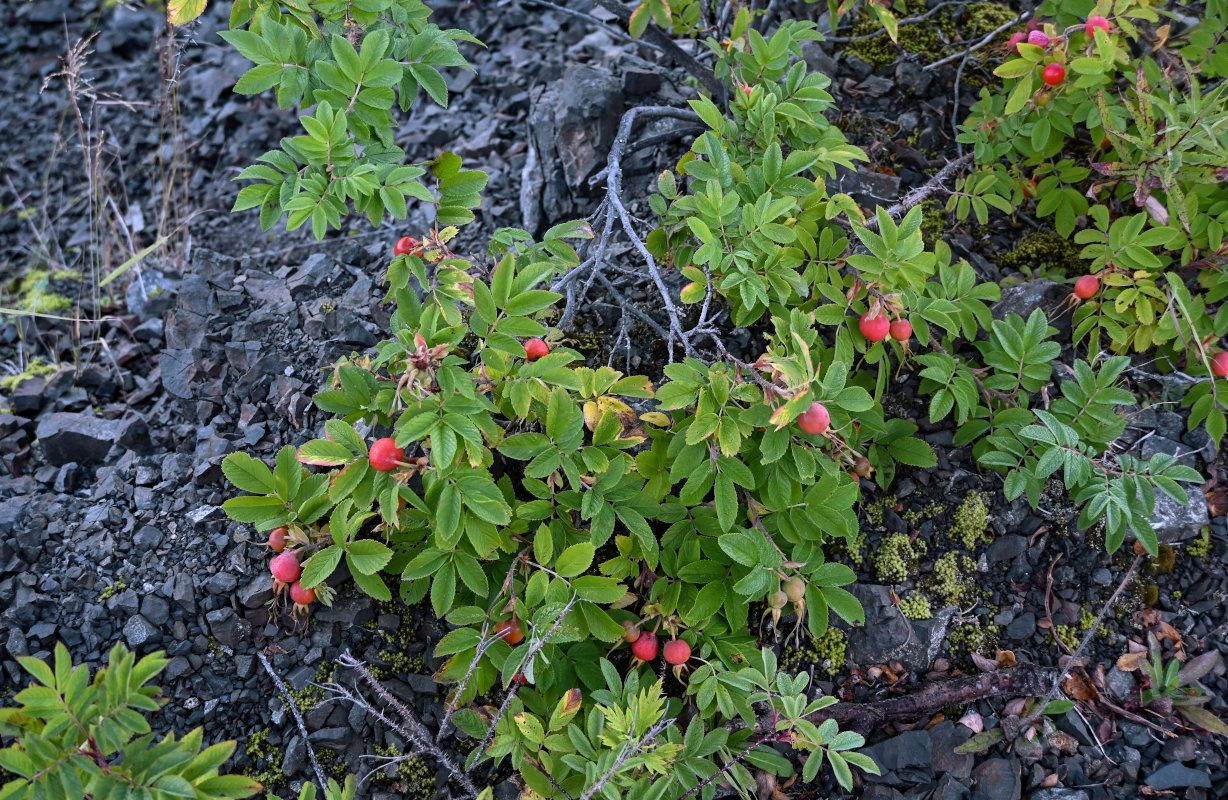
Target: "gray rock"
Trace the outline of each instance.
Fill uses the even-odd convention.
[[[888,587],[864,584],[849,587],[853,594],[857,596],[866,612],[866,625],[847,630],[851,657],[856,663],[864,665],[881,664],[896,658],[912,670],[926,670],[940,651],[954,608],[943,609],[931,619],[910,622],[891,601]]]
[[[233,592],[237,586],[238,581],[235,575],[227,572],[219,572],[211,576],[205,583],[205,588],[212,594],[229,594]]]
[[[156,642],[161,638],[156,627],[147,619],[139,614],[135,614],[128,619],[123,628],[123,634],[129,647],[135,649],[149,642]]]
[[[268,602],[273,597],[273,579],[270,573],[262,572],[258,577],[243,587],[238,594],[240,602],[247,608],[257,608]]]
[[[298,299],[310,290],[328,282],[333,275],[339,273],[340,269],[332,257],[324,253],[313,253],[305,262],[294,270],[287,278],[286,285],[292,298]]]
[[[286,749],[281,768],[283,773],[288,777],[294,777],[300,774],[307,766],[306,744],[302,737],[296,735],[290,742]]]
[[[1029,638],[1035,633],[1036,627],[1035,615],[1031,612],[1025,612],[1011,622],[1007,627],[1007,634],[1012,640],[1021,641]]]
[[[1196,739],[1189,736],[1180,736],[1174,739],[1167,740],[1162,748],[1161,753],[1164,760],[1168,761],[1191,762],[1195,760],[1198,748]]]
[[[439,686],[430,675],[409,674],[405,676],[405,681],[415,693],[434,695],[438,693]]]
[[[524,182],[535,187],[521,198],[522,214],[531,232],[546,222],[566,216],[578,208],[576,198],[587,192],[587,180],[591,174],[602,167],[614,138],[624,102],[621,82],[608,71],[586,66],[570,66],[561,79],[545,87],[533,90],[529,119],[530,139],[530,158],[536,162],[536,169],[532,173],[526,163]]]
[[[303,665],[294,669],[286,675],[285,680],[286,684],[292,689],[296,691],[300,691],[308,686],[313,680],[315,676],[315,670],[308,666]]]
[[[880,776],[865,774],[867,783],[883,783],[897,786],[905,784],[917,784],[926,783],[933,779],[934,771],[932,760],[932,739],[927,731],[908,731],[863,749],[862,752],[871,757],[883,772]]]
[[[1211,788],[1211,780],[1208,770],[1191,768],[1179,763],[1169,763],[1152,773],[1146,780],[1147,784],[1158,790],[1166,790],[1187,787]]]
[[[1018,534],[1009,533],[995,537],[986,550],[986,557],[989,563],[1007,563],[1012,561],[1027,549],[1027,538]]]
[[[325,747],[335,750],[344,750],[352,739],[354,734],[350,727],[335,727],[323,728],[310,734],[309,739],[314,746]]]
[[[1016,313],[1025,319],[1037,308],[1047,313],[1058,306],[1071,293],[1068,286],[1042,277],[1021,283],[1003,287],[1001,300],[992,307],[992,311],[994,319],[1004,319],[1009,313]]]
[[[950,774],[942,774],[937,782],[934,792],[931,796],[931,800],[967,800],[969,788],[962,782]]]
[[[931,740],[932,763],[936,773],[947,774],[960,779],[966,779],[970,776],[975,760],[973,754],[959,754],[954,752],[954,748],[964,743],[973,733],[970,729],[962,725],[956,725],[948,719],[928,730]]]
[[[1145,460],[1149,460],[1154,455],[1160,453],[1176,456],[1178,463],[1193,468],[1197,467],[1195,456],[1197,449],[1186,446],[1179,442],[1162,436],[1157,435],[1148,437],[1142,441],[1139,447],[1140,457]]]
[[[1089,795],[1083,789],[1059,788],[1054,787],[1041,789],[1030,792],[1025,796],[1025,800],[1089,800]]]
[[[1206,499],[1199,486],[1191,484],[1183,484],[1189,500],[1184,506],[1163,492],[1156,492],[1155,511],[1152,520],[1153,529],[1161,542],[1177,542],[1195,538],[1204,526],[1210,522]]]
[[[1114,666],[1108,671],[1105,680],[1105,687],[1109,694],[1119,701],[1123,701],[1136,695],[1136,681],[1132,674],[1123,671]]]
[[[163,627],[169,619],[169,607],[166,600],[154,594],[146,594],[141,603],[141,614],[153,625],[159,628]]]
[[[1016,760],[994,758],[982,762],[975,767],[972,773],[974,784],[970,800],[1020,800],[1021,792],[1020,763]]]
[[[154,549],[161,543],[163,535],[161,530],[151,525],[147,525],[140,528],[133,536],[133,543],[140,551],[146,551]]]
[[[251,623],[240,617],[230,608],[221,608],[207,613],[206,618],[212,635],[223,645],[233,648],[250,638],[252,631]]]
[[[148,427],[138,416],[113,421],[82,413],[56,412],[45,417],[39,422],[36,432],[47,463],[57,467],[70,463],[101,463],[114,443],[130,449],[139,449],[149,442]]]

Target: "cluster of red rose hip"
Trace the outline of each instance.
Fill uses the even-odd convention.
[[[1017,32],[1011,35],[1007,45],[1008,52],[1018,55],[1018,44],[1025,43],[1046,48],[1054,41],[1065,37],[1051,37],[1037,27],[1041,24],[1037,21],[1029,22],[1029,28],[1036,27],[1025,32]],[[1044,67],[1042,74],[1042,79],[1049,87],[1055,87],[1062,83],[1066,75],[1066,68],[1061,62],[1051,62]],[[1111,29],[1111,23],[1103,16],[1095,15],[1088,18],[1084,24],[1084,29],[1089,37],[1093,37],[1095,29],[1099,28],[1108,33]]]
[[[270,570],[275,582],[275,592],[280,593],[287,590],[294,605],[294,614],[306,614],[317,598],[316,589],[303,587],[300,582],[302,568],[295,550],[286,551],[288,528],[278,527],[271,532],[267,544],[277,555],[270,560]],[[368,460],[372,469],[381,472],[389,472],[404,467],[421,469],[427,465],[427,459],[422,458],[405,461],[404,449],[396,446],[395,438],[385,437],[374,441],[368,450]],[[393,251],[396,256],[420,256],[423,251],[422,242],[415,237],[407,236],[397,240]],[[548,343],[539,338],[532,338],[524,342],[526,360],[534,361],[551,353]],[[516,642],[524,637],[516,623]],[[510,643],[516,643],[505,638]]]

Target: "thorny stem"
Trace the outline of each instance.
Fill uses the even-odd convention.
[[[674,338],[681,343],[687,356],[694,355],[693,346],[682,329],[678,311],[673,303],[655,260],[635,231],[633,222],[621,199],[622,183],[622,154],[627,145],[631,129],[639,116],[652,117],[669,117],[691,121],[699,121],[698,115],[688,110],[665,106],[646,106],[633,109],[623,116],[608,158],[607,198],[622,223],[623,229],[643,259],[657,288],[669,318],[671,334],[667,341],[671,361],[673,360]],[[599,0],[602,4],[613,3],[613,0]]]
[[[580,800],[590,800],[602,789],[624,764],[646,746],[654,741],[661,732],[674,723],[674,718],[658,720],[644,735],[631,746],[625,749],[607,771],[581,795]]]
[[[574,593],[561,611],[550,629],[530,647],[522,662],[522,671],[525,664],[529,665],[559,627],[578,599],[578,595]],[[498,724],[506,713],[519,688],[519,682],[513,680],[506,697],[490,723],[483,739],[475,750],[479,754],[484,753],[494,736]]]
[[[490,626],[490,618],[498,598],[502,596],[502,590],[495,594],[488,607],[480,636],[480,640],[475,654],[464,677],[453,692],[452,699],[448,703],[436,737],[437,744],[446,733],[451,720],[458,706],[460,699],[482,656],[498,639],[498,637],[487,638]],[[503,588],[512,587],[512,578],[520,559],[515,559],[512,564],[504,581]]]
[[[969,153],[949,163],[940,170],[923,185],[912,190],[896,203],[885,209],[886,214],[894,219],[899,217],[925,200],[931,195],[944,190],[943,184],[965,168],[973,159],[973,154]],[[864,227],[871,231],[876,231],[878,227],[877,217],[869,217]]]
[[[322,793],[327,789],[327,780],[310,743],[309,736],[300,712],[297,706],[282,680],[273,670],[264,652],[258,650],[257,655],[263,667],[273,681],[284,701],[289,707],[302,737],[318,783]]]
[[[724,763],[720,769],[711,776],[700,783],[679,798],[679,800],[685,800],[697,794],[717,780],[743,760],[747,754],[760,744],[781,741],[783,737],[775,733],[755,736],[747,740],[747,746],[732,758]]]
[[[923,67],[922,71],[929,71],[943,65],[965,57],[986,45],[1002,32],[1027,20],[1033,12],[1029,10],[1024,12],[1014,19],[1000,26],[992,31],[965,50],[931,63]]]
[[[347,650],[337,661],[340,666],[357,671],[360,676],[375,692],[384,701],[399,714],[407,725],[392,725],[423,752],[431,756],[446,768],[459,783],[468,796],[476,798],[479,793],[467,774],[457,766],[451,758],[432,742],[428,732],[424,729],[410,709],[388,691],[371,673],[364,663],[359,661]],[[343,697],[377,714],[383,722],[388,722],[387,717],[364,701],[338,684],[333,683],[331,688]]]

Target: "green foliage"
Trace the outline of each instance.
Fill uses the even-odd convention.
[[[142,712],[157,712],[159,688],[147,684],[168,664],[160,652],[138,659],[119,642],[111,649],[106,667],[99,669],[91,681],[87,666],[74,666],[65,645],[57,643],[53,666],[31,657],[19,657],[20,664],[38,681],[15,695],[19,707],[0,709],[0,733],[17,741],[0,752],[0,766],[20,777],[0,787],[0,797],[6,800],[121,796],[215,800],[250,797],[260,791],[260,785],[244,777],[219,775],[218,770],[235,749],[232,741],[202,749],[202,731],[199,727],[178,740],[172,733],[156,741]]]
[[[477,173],[458,174],[442,160],[434,165],[439,184],[437,199],[419,180],[425,173],[424,167],[403,165],[405,153],[394,144],[393,104],[407,112],[422,90],[436,103],[446,108],[449,95],[440,69],[469,66],[456,45],[460,41],[479,43],[471,35],[459,30],[442,30],[427,21],[431,11],[419,0],[367,0],[361,3],[315,2],[310,8],[246,0],[237,0],[231,18],[231,29],[219,35],[254,65],[233,88],[239,94],[257,94],[274,88],[280,108],[316,109],[300,118],[305,134],[282,140],[280,149],[268,152],[236,178],[254,182],[241,189],[233,210],[260,209],[262,227],[268,229],[284,216],[291,231],[309,222],[317,240],[331,228],[340,228],[342,216],[352,207],[377,226],[387,214],[405,220],[409,199],[439,203],[439,220],[446,225],[471,221],[474,199],[486,180]]]
[[[1162,29],[1161,46],[1134,56],[1128,42],[1162,21],[1149,3],[1122,0],[1109,4],[1045,4],[1055,23],[1043,27],[1051,40],[1048,49],[1022,43],[1018,56],[999,65],[994,73],[1006,81],[1000,93],[985,88],[957,137],[974,148],[978,169],[962,181],[947,208],[964,220],[972,210],[983,224],[991,207],[1005,213],[1030,208],[1039,218],[1050,218],[1058,233],[1084,246],[1081,254],[1102,285],[1099,294],[1076,309],[1074,337],[1095,353],[1105,346],[1116,353],[1156,351],[1159,369],[1205,371],[1208,357],[1200,343],[1228,334],[1228,318],[1209,307],[1228,296],[1223,257],[1228,208],[1228,88],[1224,83],[1223,9],[1212,8],[1192,32],[1170,40]],[[1205,400],[1191,419],[1195,425],[1207,420],[1208,430],[1218,442],[1224,431],[1219,400]],[[1084,13],[1108,14],[1113,28],[1090,37],[1083,28]],[[1039,79],[1044,64],[1065,63],[1068,78],[1054,88]],[[1085,141],[1092,143],[1091,161],[1063,156],[1086,149]],[[1185,289],[1196,281],[1206,293],[1192,298]],[[1173,267],[1190,268],[1176,281]],[[1187,404],[1203,401],[1204,389]]]
[[[751,785],[750,766],[786,776],[794,767],[767,744],[785,741],[804,754],[803,780],[812,780],[825,761],[847,789],[853,766],[874,772],[858,736],[809,719],[834,700],[807,701],[805,676],[784,677],[750,631],[751,606],[770,599],[774,621],[789,597],[801,625],[834,655],[842,636],[829,626],[831,613],[854,625],[864,621],[849,568],[827,560],[832,544],[858,548],[858,478],[872,475],[886,489],[900,466],[931,467],[938,458],[908,419],[889,418],[882,401],[894,372],[917,367],[932,423],[951,416],[980,464],[1003,474],[1008,497],[1032,501],[1060,474],[1087,527],[1103,522],[1110,552],[1132,531],[1154,553],[1150,518],[1157,489],[1180,499],[1197,474],[1161,454],[1144,463],[1109,449],[1125,425],[1116,410],[1135,399],[1119,385],[1127,358],[1080,361],[1052,392],[1058,345],[1043,312],[994,320],[989,307],[1001,294],[940,241],[927,248],[919,206],[896,217],[827,190],[827,179],[867,157],[826,119],[829,78],[808,72],[800,46],[820,38],[813,23],[788,20],[763,33],[743,7],[716,37],[695,0],[647,0],[630,17],[633,36],[659,24],[675,35],[702,37],[733,100],[699,97],[690,106],[707,128],[674,167],[660,174],[650,204],[657,223],[643,241],[656,263],[692,280],[679,299],[700,311],[692,336],[714,339],[716,362],[691,357],[664,367],[664,384],[586,363],[551,322],[562,297],[549,287],[584,263],[576,250],[595,234],[586,221],[559,224],[536,242],[525,230],[498,230],[481,261],[452,250],[458,227],[472,221],[487,179],[447,152],[427,164],[407,166],[391,138],[394,102],[407,109],[421,87],[439,105],[448,102],[438,68],[466,66],[455,44],[473,37],[433,27],[418,0],[292,5],[239,0],[227,40],[257,65],[240,81],[240,91],[276,90],[281,106],[303,105],[305,130],[246,170],[237,209],[259,207],[266,228],[282,216],[323,236],[353,207],[376,224],[388,213],[403,219],[409,197],[438,206],[421,253],[395,257],[387,271],[390,335],[370,353],[340,360],[314,402],[329,415],[323,437],[279,452],[273,469],[240,452],[226,457],[224,474],[247,495],[226,501],[229,516],[263,531],[285,525],[306,586],[321,585],[344,561],[358,588],[380,600],[428,601],[451,628],[435,648],[457,727],[478,741],[467,766],[506,759],[541,797],[582,796],[601,783],[603,797],[678,798],[721,771],[736,785]],[[1063,236],[1076,235],[1084,258],[1103,275],[1105,295],[1079,308],[1078,336],[1107,335],[1113,350],[1207,339],[1228,329],[1180,280],[1158,281],[1163,268],[1205,256],[1219,229],[1196,220],[1222,200],[1206,177],[1211,161],[1193,155],[1145,180],[1155,202],[1127,215],[1119,202],[1147,162],[1123,155],[1136,133],[1109,95],[1130,55],[1119,35],[1072,33],[1055,45],[1074,75],[1063,89],[1036,91],[1045,52],[1028,45],[998,70],[1012,84],[1007,96],[986,92],[960,138],[974,147],[979,167],[952,196],[950,212],[982,222],[1034,200]],[[687,641],[693,658],[675,674],[687,687],[674,697],[646,665],[618,671],[605,656],[629,634],[625,626]],[[879,579],[899,582],[913,570],[925,544],[894,534],[874,556]],[[712,322],[726,308],[735,326],[753,326],[766,344],[750,364],[724,351]],[[937,563],[933,595],[947,603],[967,600],[969,556],[951,552]],[[1109,135],[1123,169],[1062,156],[1079,131]],[[1197,383],[1188,401],[1213,434],[1226,418],[1215,381]],[[910,321],[913,337],[870,342],[855,321],[880,314]],[[960,510],[953,533],[970,548],[985,534],[984,505]],[[404,451],[394,470],[375,470],[367,448],[379,430]],[[828,410],[830,428],[811,436],[794,423],[815,402]],[[1167,125],[1193,125],[1190,107],[1152,112]],[[755,733],[756,702],[772,706],[777,728]],[[1132,109],[1153,109],[1155,93],[1140,78]],[[510,692],[500,712],[473,704],[491,691]],[[550,353],[530,360],[522,342],[543,338]],[[1217,89],[1194,103],[1212,121]],[[1220,141],[1200,126],[1198,152]]]

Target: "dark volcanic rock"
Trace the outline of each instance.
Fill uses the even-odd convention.
[[[86,414],[61,412],[48,415],[39,422],[36,433],[43,449],[44,457],[48,463],[58,467],[70,463],[97,463],[103,461],[114,443],[130,449],[139,449],[148,445],[149,439],[148,427],[144,421],[136,417],[114,420],[108,420]]]

